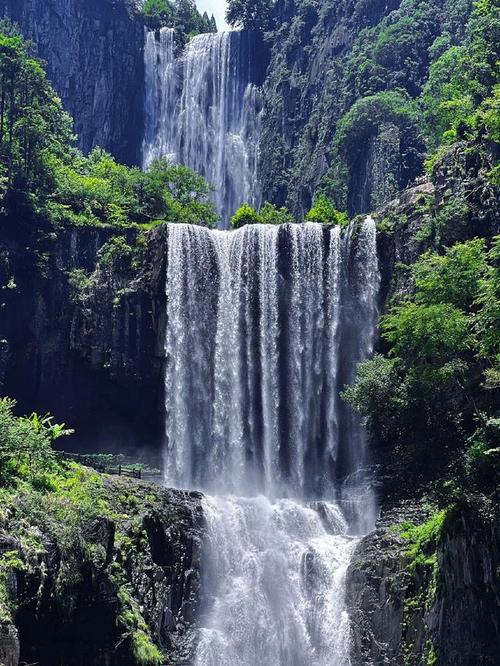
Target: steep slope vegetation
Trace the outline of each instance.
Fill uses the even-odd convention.
[[[422,118],[422,93],[429,75],[429,67],[449,46],[459,43],[464,35],[464,26],[472,4],[467,0],[451,0],[432,2],[413,0],[383,2],[351,1],[280,0],[275,7],[275,27],[269,35],[272,55],[265,87],[265,109],[263,122],[261,172],[264,198],[279,204],[286,204],[300,217],[306,213],[318,188],[324,189],[334,200],[339,209],[348,209],[351,214],[375,209],[422,173],[426,131]]]

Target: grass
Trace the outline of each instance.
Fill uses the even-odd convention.
[[[436,557],[435,548],[439,540],[449,509],[445,509],[436,512],[425,522],[420,525],[416,525],[411,523],[403,523],[398,530],[403,538],[408,541],[408,547],[406,551],[406,555],[410,562],[410,566],[414,568],[418,565],[431,566],[435,563]]]

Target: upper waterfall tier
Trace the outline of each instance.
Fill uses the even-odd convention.
[[[374,222],[370,219],[359,225],[352,225],[345,233],[313,224],[246,227],[236,232],[212,232],[204,228],[170,224],[168,232],[166,367],[166,481],[177,486],[295,497],[333,496],[338,480],[362,471],[364,463],[364,436],[356,417],[339,399],[339,389],[352,379],[356,363],[371,352],[376,321],[379,280]]]
[[[232,214],[244,201],[257,206],[260,198],[257,175],[260,97],[250,56],[256,37],[248,32],[234,32],[198,35],[189,42],[183,54],[177,58],[174,30],[165,28],[158,32],[147,32],[145,50],[146,89],[145,94],[145,136],[143,150],[143,160],[145,168],[157,157],[167,156],[194,169],[206,178],[214,188],[213,196],[217,211],[221,217],[220,228],[227,228]]]

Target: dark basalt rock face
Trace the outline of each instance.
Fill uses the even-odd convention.
[[[161,308],[155,308],[151,285],[138,280],[136,275],[120,275],[98,267],[98,252],[116,232],[109,228],[73,228],[35,243],[14,227],[20,224],[20,220],[6,222],[0,237],[0,274],[2,313],[0,321],[0,389],[2,393],[17,398],[20,412],[52,412],[58,420],[71,425],[78,432],[72,440],[74,448],[86,448],[91,441],[94,450],[126,450],[128,445],[146,447],[159,440],[162,429],[162,377],[161,339]],[[70,281],[73,269],[79,269],[96,280],[91,294],[81,300],[71,287]],[[117,293],[125,285],[125,294]],[[7,232],[11,224],[13,233]]]
[[[262,124],[260,174],[264,199],[282,205],[287,204],[300,220],[310,208],[313,196],[330,166],[330,155],[336,124],[352,103],[354,91],[345,89],[344,68],[355,39],[361,30],[376,24],[400,4],[397,0],[386,2],[370,2],[350,0],[305,3],[301,0],[282,0],[277,3],[276,30],[271,43],[271,60],[264,86],[264,110]],[[415,173],[401,177],[401,141],[397,128],[383,127],[369,138],[353,172],[347,196],[347,205],[352,214],[369,212],[387,201],[400,189],[404,188],[420,172],[417,164]]]
[[[111,152],[119,161],[129,164],[139,164],[143,132],[143,100],[144,68],[143,59],[144,29],[142,23],[132,13],[132,2],[122,0],[0,0],[0,16],[7,16],[18,24],[23,35],[36,43],[38,56],[47,62],[48,77],[62,100],[65,108],[73,117],[80,147],[87,152],[97,145]]]
[[[121,593],[124,588],[148,627],[149,635],[161,649],[169,663],[188,663],[191,653],[190,631],[200,600],[200,560],[204,531],[200,494],[164,490],[148,484],[119,478],[106,480],[106,494],[111,510],[119,513],[116,518],[103,517],[93,520],[84,527],[81,537],[83,552],[68,554],[49,532],[35,531],[36,539],[44,544],[35,557],[26,553],[22,545],[2,530],[15,528],[16,515],[0,526],[0,551],[16,552],[25,566],[9,573],[9,596],[15,610],[12,623],[0,623],[0,664],[7,666],[16,666],[20,663],[36,663],[42,666],[131,666],[137,663],[120,615],[124,611]],[[130,502],[127,515],[123,515],[123,501]],[[119,584],[116,578],[117,566],[121,570]],[[119,539],[117,520],[121,524]]]
[[[500,562],[500,515],[484,517],[476,508],[461,508],[447,522],[436,549],[437,575],[435,580],[430,569],[422,565],[411,566],[407,553],[408,545],[391,523],[397,524],[403,520],[422,520],[422,512],[410,506],[400,506],[398,510],[386,514],[376,531],[361,541],[350,565],[347,578],[347,603],[351,617],[353,666],[383,665],[402,666],[409,663],[419,666],[435,663],[441,666],[492,666],[498,662],[500,585],[497,572]],[[437,661],[429,659],[434,654]]]

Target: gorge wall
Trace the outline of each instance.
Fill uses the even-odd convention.
[[[143,133],[144,31],[143,23],[133,14],[133,3],[127,1],[97,0],[0,0],[0,16],[6,16],[18,24],[23,35],[35,43],[38,56],[47,62],[48,77],[62,100],[65,108],[73,116],[79,145],[86,153],[96,146],[109,150],[119,160],[127,164],[140,164]]]
[[[161,427],[158,411],[161,398],[161,362],[155,337],[155,285],[164,301],[163,288],[152,279],[150,289],[120,267],[99,262],[114,233],[111,228],[75,228],[54,236],[41,237],[34,229],[35,221],[15,219],[3,227],[0,244],[2,285],[11,285],[2,289],[2,317],[0,323],[0,383],[4,393],[16,397],[21,411],[28,412],[35,408],[41,412],[51,412],[77,430],[75,444],[93,441],[97,448],[127,447],[128,442],[145,446],[157,440]],[[84,292],[80,283],[88,280],[88,276],[94,276]],[[128,240],[135,239],[136,233],[129,231]]]
[[[103,449],[115,444],[158,445],[164,433],[164,401],[162,380],[168,356],[165,340],[168,313],[174,314],[164,289],[169,269],[180,294],[185,285],[175,263],[180,257],[169,257],[168,228],[160,227],[141,236],[136,229],[106,228],[39,229],[23,213],[2,227],[0,237],[1,317],[0,324],[0,382],[2,391],[19,399],[22,412],[50,410],[78,431],[77,445]],[[440,477],[442,460],[426,460],[425,470],[411,465],[411,458],[395,454],[385,442],[373,442],[371,451],[378,465],[383,518],[378,530],[357,545],[346,583],[354,642],[352,663],[493,665],[498,634],[498,524],[478,507],[460,507],[429,552],[422,555],[433,563],[409,562],[407,541],[394,528],[395,523],[426,520],[427,516],[414,502],[424,483]],[[290,205],[299,218],[308,208],[317,185],[338,181],[331,150],[337,125],[358,94],[367,96],[374,89],[349,87],[342,76],[360,28],[371,30],[394,7],[389,3],[286,2],[277,3],[281,24],[271,38],[271,63],[263,89],[264,100],[260,175],[265,198]],[[429,246],[433,223],[439,217],[443,244],[478,236],[489,238],[499,232],[498,192],[485,177],[493,166],[469,151],[465,142],[455,144],[436,162],[432,178],[396,194],[421,171],[420,145],[406,125],[396,117],[366,128],[362,148],[349,165],[343,198],[352,213],[377,207],[377,248],[382,280],[381,309],[393,293],[408,293],[408,266]],[[121,3],[4,3],[4,7],[41,42],[52,45],[47,52],[55,82],[81,127],[81,146],[88,150],[97,141],[126,161],[139,162],[142,137],[143,26],[130,21]],[[161,577],[170,563],[153,561],[173,540],[167,532],[172,525],[182,537],[191,527],[163,507],[169,525],[154,523],[146,552],[148,571]],[[270,395],[277,384],[292,392],[283,378],[291,374],[282,359],[278,381],[261,367],[248,367],[242,353],[235,364],[252,386],[265,375]],[[203,283],[203,267],[230,250],[221,239],[216,248],[199,247],[203,261],[190,262],[187,278]],[[269,237],[280,234],[280,275],[275,278],[278,285],[290,270],[291,238],[301,232],[270,230]],[[74,22],[88,39],[85,49],[76,38],[77,56],[58,43],[57,16],[70,41]],[[201,338],[202,358],[192,359],[189,340],[182,352],[186,362],[210,363],[218,352]],[[245,315],[259,309],[275,312],[272,288],[261,302],[248,297]],[[257,248],[259,261],[269,262],[268,245],[252,241],[253,231],[247,230],[248,248]],[[418,51],[424,54],[444,26],[437,18]],[[66,70],[79,76],[80,58],[85,62],[85,80],[66,90]],[[130,65],[134,39],[139,47],[125,76],[117,50],[122,42]],[[188,418],[178,426],[191,438],[184,450],[199,445]],[[224,366],[219,398],[234,380],[232,367]],[[241,400],[235,407],[247,422],[247,409],[259,411],[259,405]],[[241,288],[261,280],[256,274],[236,274]],[[308,557],[303,562],[312,585],[318,572]],[[104,77],[92,86],[91,103],[79,95],[97,76]],[[254,515],[251,505],[228,507],[237,515]],[[92,47],[89,16],[96,20],[98,48]],[[59,607],[57,599],[46,624],[53,631]],[[234,303],[227,299],[227,327],[234,321]],[[187,403],[192,378],[186,370],[183,396]],[[174,548],[172,560],[182,560],[185,544]],[[121,255],[110,241],[117,238],[128,247]],[[128,251],[137,252],[139,268],[130,266]],[[220,505],[205,513],[220,523]],[[257,341],[259,331],[250,325],[246,339]],[[273,338],[258,342],[272,355]],[[229,409],[220,427],[227,430],[233,412]],[[24,633],[31,637],[36,630],[26,618]],[[260,465],[262,451],[255,446],[249,450]],[[246,550],[230,550],[238,565]],[[154,637],[168,648],[168,631]],[[290,549],[282,535],[275,535],[280,548]],[[274,423],[255,420],[259,428],[274,428]],[[97,535],[109,541],[108,524]],[[225,571],[236,576],[240,571],[230,563]],[[324,536],[322,519],[313,538]],[[230,540],[220,542],[227,551],[236,544]],[[429,20],[443,7],[435,2]],[[334,550],[325,550],[325,561],[331,562]],[[169,595],[160,584],[161,604]],[[285,416],[301,418],[299,399],[296,413]],[[234,280],[225,270],[218,279]],[[243,334],[234,343],[241,352]],[[198,572],[196,557],[188,562]],[[321,466],[312,454],[309,463]],[[176,229],[182,241],[186,230]],[[97,572],[90,566],[92,584]],[[199,496],[191,500],[198,510]],[[172,349],[180,338],[169,340]],[[324,509],[316,506],[316,519]],[[26,659],[39,657],[26,651]],[[313,425],[322,419],[314,413]],[[139,541],[134,552],[145,548]],[[346,369],[341,380],[350,380]]]

